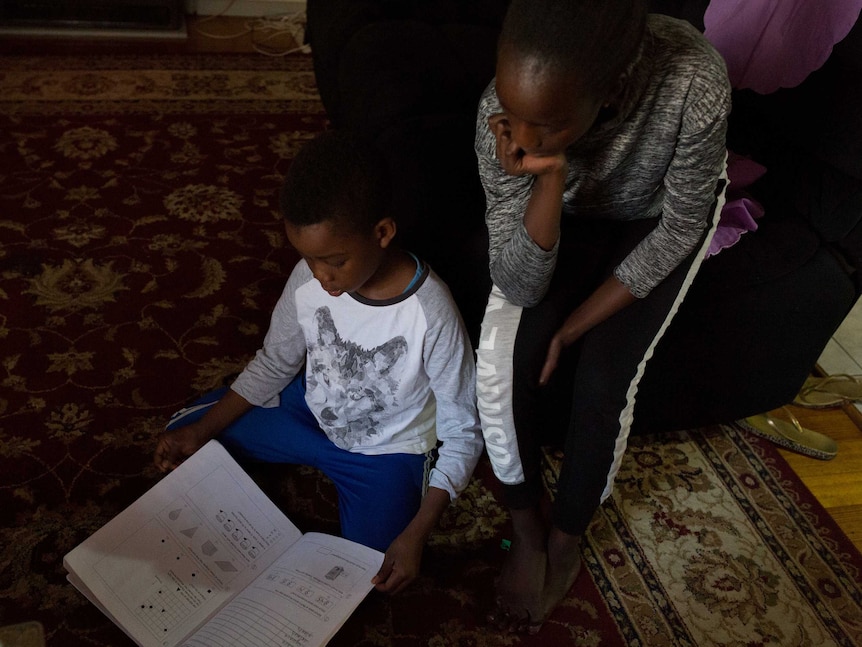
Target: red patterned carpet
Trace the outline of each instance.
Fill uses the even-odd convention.
[[[66,582],[61,557],[147,489],[161,477],[150,464],[155,439],[169,414],[197,394],[221,384],[241,368],[263,339],[271,308],[296,257],[286,246],[277,210],[277,190],[297,148],[326,125],[308,56],[189,55],[136,57],[0,57],[0,547],[0,624],[41,621],[50,646],[130,646],[128,638]],[[430,543],[419,582],[396,598],[371,594],[331,643],[338,646],[453,647],[512,645],[862,645],[862,558],[770,446],[733,428],[716,428],[634,441],[619,476],[616,491],[595,518],[584,548],[586,567],[570,594],[537,637],[525,638],[491,632],[481,621],[503,553],[508,521],[485,462]],[[302,528],[337,532],[332,485],[308,469],[255,471],[263,486]]]

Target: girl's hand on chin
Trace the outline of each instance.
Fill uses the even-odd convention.
[[[511,128],[505,114],[492,115],[488,120],[489,126],[496,139],[496,153],[504,172],[512,176],[531,175],[537,176],[552,173],[561,173],[567,171],[567,162],[564,153],[553,155],[540,155],[528,154],[511,139]]]
[[[518,166],[520,170],[520,174],[527,174],[537,176],[542,176],[556,174],[562,175],[564,180],[568,170],[566,157],[563,153],[556,155],[539,155],[525,154],[522,150]]]

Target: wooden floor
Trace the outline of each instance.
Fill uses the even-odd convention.
[[[839,447],[837,456],[829,461],[822,461],[781,449],[782,455],[809,489],[832,516],[858,549],[862,552],[862,431],[857,410],[848,407],[848,413],[841,409],[815,410],[789,407],[805,428],[817,431],[835,440]]]
[[[191,17],[187,21],[187,39],[101,38],[72,38],[0,37],[0,53],[21,54],[77,52],[83,51],[128,53],[135,52],[209,52],[242,53],[258,52],[264,55],[274,55],[298,46],[283,25],[241,17]],[[832,516],[858,549],[862,552],[862,420],[855,410],[846,412],[841,409],[813,410],[791,407],[804,427],[818,431],[834,439],[839,445],[838,455],[830,461],[821,461],[781,449],[781,453],[809,489]]]

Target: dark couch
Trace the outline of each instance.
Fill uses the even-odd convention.
[[[765,96],[736,90],[728,138],[729,148],[763,163],[769,171],[749,190],[767,209],[756,232],[746,233],[736,245],[708,259],[652,359],[641,384],[635,416],[635,432],[656,432],[730,421],[788,404],[813,368],[821,352],[862,291],[862,118],[858,109],[862,93],[862,35],[859,25],[837,46],[827,64],[798,87]],[[402,243],[426,258],[449,284],[476,342],[489,285],[483,196],[472,146],[478,97],[493,77],[496,37],[507,2],[498,0],[307,0],[307,38],[312,49],[318,88],[333,127],[354,128],[375,138],[388,156],[396,187],[395,199]],[[706,0],[652,1],[652,10],[684,18],[702,30]]]

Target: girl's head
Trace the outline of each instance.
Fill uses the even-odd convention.
[[[496,87],[498,96],[512,129],[512,138],[526,153],[556,155],[579,139],[594,123],[602,106],[609,104],[620,91],[624,73],[637,54],[645,31],[646,9],[644,0],[512,0],[505,18],[498,46]]]

